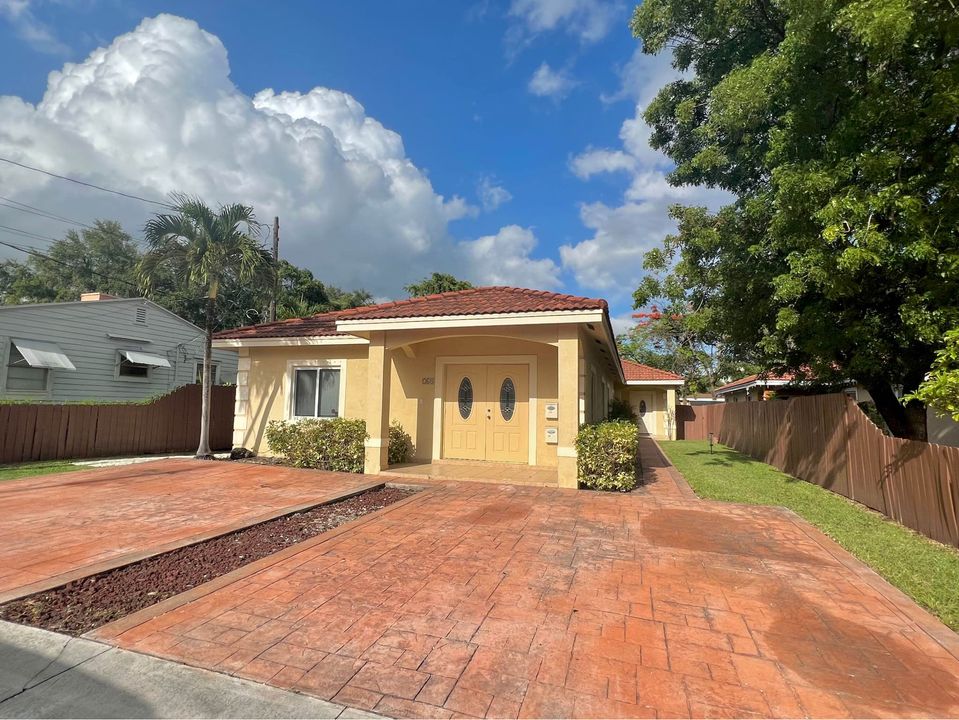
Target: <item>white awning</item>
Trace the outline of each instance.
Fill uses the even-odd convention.
[[[48,342],[30,340],[12,339],[12,342],[19,351],[28,365],[35,368],[61,369],[75,371],[75,367],[70,360],[56,344]]]
[[[120,354],[130,362],[143,365],[147,365],[155,367],[165,367],[170,368],[171,364],[165,357],[149,353],[133,350],[119,350]]]

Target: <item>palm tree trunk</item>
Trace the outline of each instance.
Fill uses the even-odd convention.
[[[212,459],[213,455],[210,446],[209,438],[210,434],[210,416],[211,382],[212,338],[214,323],[215,299],[211,292],[207,299],[202,385],[201,421],[199,445],[195,457],[199,459]]]

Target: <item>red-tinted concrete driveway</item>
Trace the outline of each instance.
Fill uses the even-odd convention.
[[[182,460],[160,461],[61,474],[0,483],[0,602],[46,588],[210,536],[221,534],[305,505],[316,504],[376,484],[368,477],[237,463]]]
[[[672,481],[670,471],[657,467],[651,488],[628,496],[561,490],[461,483],[438,487],[261,562],[223,583],[189,592],[190,603],[144,611],[92,634],[125,647],[298,690],[352,706],[396,716],[558,717],[955,716],[959,713],[959,662],[955,635],[796,516],[777,509],[699,502]]]

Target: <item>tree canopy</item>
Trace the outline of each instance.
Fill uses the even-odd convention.
[[[404,287],[405,291],[412,297],[419,297],[447,292],[469,289],[473,287],[470,282],[458,279],[450,274],[434,272],[431,276],[425,278],[419,282],[410,284]]]
[[[137,245],[116,221],[97,220],[89,229],[69,230],[62,239],[54,243],[41,254],[29,255],[24,263],[9,259],[0,263],[0,295],[5,304],[70,301],[79,299],[79,293],[96,290],[119,296],[128,296],[136,293],[134,271],[140,255]]]
[[[88,229],[70,230],[40,255],[29,255],[23,261],[10,259],[0,262],[0,303],[11,304],[75,301],[83,291],[100,291],[120,297],[139,296],[135,270],[143,255],[141,247],[116,221],[98,220]],[[295,317],[372,303],[372,297],[364,290],[347,291],[318,281],[310,271],[282,260],[279,264],[280,282],[278,305],[278,318]],[[229,328],[265,321],[271,282],[258,284],[239,281],[229,273],[223,276],[216,328]],[[197,325],[204,325],[205,299],[202,294],[183,288],[171,266],[157,269],[151,296],[152,300]]]
[[[935,412],[952,417],[955,421],[959,423],[959,329],[946,333],[945,346],[938,351],[931,371],[914,396],[918,399],[932,406]]]
[[[634,296],[638,308],[655,299],[681,306],[683,317],[725,353],[768,369],[810,374],[823,381],[849,376],[866,386],[894,434],[925,439],[925,409],[918,397],[900,405],[894,388],[915,391],[926,374],[947,330],[959,326],[959,60],[959,16],[950,0],[837,0],[826,2],[771,2],[767,0],[647,0],[633,13],[632,28],[647,54],[670,50],[681,77],[662,88],[644,115],[652,128],[651,143],[676,163],[669,182],[723,188],[735,194],[735,201],[714,215],[701,208],[673,207],[679,231],[646,257],[647,277]]]
[[[736,378],[758,371],[754,365],[738,361],[708,344],[695,325],[681,311],[661,311],[655,305],[650,312],[638,313],[639,321],[628,332],[618,335],[616,339],[621,356],[632,361],[678,374],[684,378],[685,384],[683,389],[685,393],[701,393],[716,387],[731,378]]]

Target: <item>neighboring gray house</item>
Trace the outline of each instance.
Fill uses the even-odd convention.
[[[0,398],[48,402],[137,400],[167,393],[182,385],[197,382],[202,378],[203,330],[151,301],[142,298],[122,299],[100,293],[84,293],[79,302],[0,306]],[[213,350],[214,384],[231,384],[236,382],[237,356],[235,350]]]

